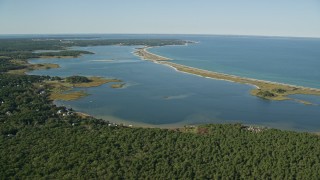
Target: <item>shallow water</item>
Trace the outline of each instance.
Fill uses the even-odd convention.
[[[320,110],[319,106],[308,106],[292,101],[272,101],[264,100],[250,95],[249,92],[252,86],[239,84],[218,80],[214,80],[184,73],[178,72],[169,67],[142,60],[132,54],[135,47],[113,46],[99,46],[95,47],[75,48],[76,49],[91,51],[97,53],[92,55],[84,55],[78,58],[64,59],[43,59],[31,60],[32,63],[57,63],[62,67],[58,69],[42,70],[30,72],[33,74],[59,76],[81,75],[90,76],[99,76],[117,78],[121,79],[128,84],[122,89],[115,89],[109,88],[110,84],[106,84],[99,87],[89,88],[83,88],[91,95],[75,101],[56,101],[57,104],[71,107],[79,111],[87,113],[107,120],[140,126],[169,127],[181,126],[191,124],[240,122],[246,124],[262,125],[276,128],[303,131],[320,131]]]

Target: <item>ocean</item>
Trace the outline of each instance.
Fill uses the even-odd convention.
[[[151,52],[169,57],[176,63],[198,68],[245,77],[278,82],[315,88],[320,88],[320,39],[300,38],[263,37],[237,36],[201,36],[199,37],[189,37],[188,39],[198,42],[197,44],[190,44],[187,46],[167,46],[150,49]]]

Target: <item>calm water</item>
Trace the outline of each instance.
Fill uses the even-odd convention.
[[[175,63],[186,65],[203,69],[209,70],[247,77],[304,86],[318,88],[320,88],[320,39],[286,38],[238,37],[211,36],[209,37],[190,37],[189,39],[201,42],[198,44],[192,44],[188,46],[170,46],[151,49],[150,51],[158,54],[167,56],[173,59]]]
[[[164,127],[181,126],[189,124],[218,123],[240,122],[247,124],[263,125],[276,128],[303,131],[320,131],[320,109],[318,105],[308,106],[292,101],[269,101],[260,99],[249,94],[251,86],[232,83],[224,81],[209,79],[178,72],[168,67],[139,59],[132,54],[135,47],[111,46],[100,46],[96,47],[75,48],[94,52],[97,54],[68,59],[39,59],[30,61],[34,63],[58,63],[62,68],[56,69],[33,71],[32,74],[66,76],[75,75],[98,76],[117,78],[124,80],[127,84],[123,89],[111,89],[109,83],[98,87],[84,89],[91,95],[76,101],[56,101],[57,104],[64,105],[89,114],[112,121],[143,126],[160,126]],[[246,65],[244,58],[238,58],[240,67],[236,66],[235,54],[227,53],[225,58],[234,60],[229,63],[233,66],[228,69],[228,63],[223,63],[222,54],[220,54],[218,63],[209,63],[208,57],[212,54],[212,49],[208,48],[206,54],[195,52],[187,52],[188,47],[200,50],[199,46],[204,46],[205,37],[197,37],[202,43],[186,46],[173,46],[153,49],[154,52],[158,52],[162,55],[171,57],[182,63],[188,62],[196,64],[206,62],[204,67],[193,65],[197,67],[213,70],[213,65],[217,64],[221,72],[228,72],[227,70],[234,69],[233,74],[241,75],[255,71],[250,69],[253,65],[250,60]],[[309,69],[307,75],[297,74],[302,80],[309,76],[311,80],[298,81],[300,83],[308,83],[313,87],[317,87],[317,77],[319,72],[314,71],[314,76]],[[231,46],[235,49],[233,41],[227,38],[223,46]],[[222,37],[213,37],[206,43],[211,43]],[[314,96],[304,96],[300,99],[314,99]],[[265,76],[266,74],[256,72],[251,75]],[[265,63],[256,63],[263,69]],[[181,38],[195,40],[195,36],[192,37]],[[234,53],[241,54],[241,50]],[[270,63],[277,63],[270,59]],[[320,104],[319,99],[314,100]],[[214,52],[219,54],[219,49]],[[275,70],[268,73],[274,74]],[[250,40],[244,38],[246,42]],[[269,69],[266,67],[265,72]],[[223,42],[223,38],[219,40]],[[294,67],[299,69],[302,67]]]

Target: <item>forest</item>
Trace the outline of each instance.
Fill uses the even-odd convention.
[[[66,78],[66,82],[73,83],[81,83],[90,82],[90,79],[86,78],[88,77],[80,76],[70,76]]]
[[[1,54],[9,54],[1,56],[0,79],[0,179],[38,179],[42,178],[59,179],[179,179],[318,179],[320,175],[320,137],[316,134],[287,131],[266,128],[250,127],[239,124],[216,124],[195,126],[185,126],[184,128],[168,129],[128,127],[92,117],[83,117],[71,109],[54,105],[48,97],[50,92],[44,82],[59,79],[58,77],[7,74],[8,69],[20,68],[18,64],[12,63],[18,56],[11,56],[10,52],[28,52],[41,49],[58,49],[64,47],[56,46],[59,42],[54,40],[37,42],[34,46],[20,45],[31,41],[23,39],[10,42],[13,47],[1,45]],[[92,44],[88,41],[87,45],[100,45],[106,42],[99,42]],[[72,79],[83,81],[82,77],[73,77]],[[43,46],[37,44],[43,42]]]

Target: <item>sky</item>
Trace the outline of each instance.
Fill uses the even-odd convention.
[[[63,34],[102,33],[131,34],[208,34],[241,35],[284,36],[313,37],[320,37],[320,0],[0,0],[0,34]]]

